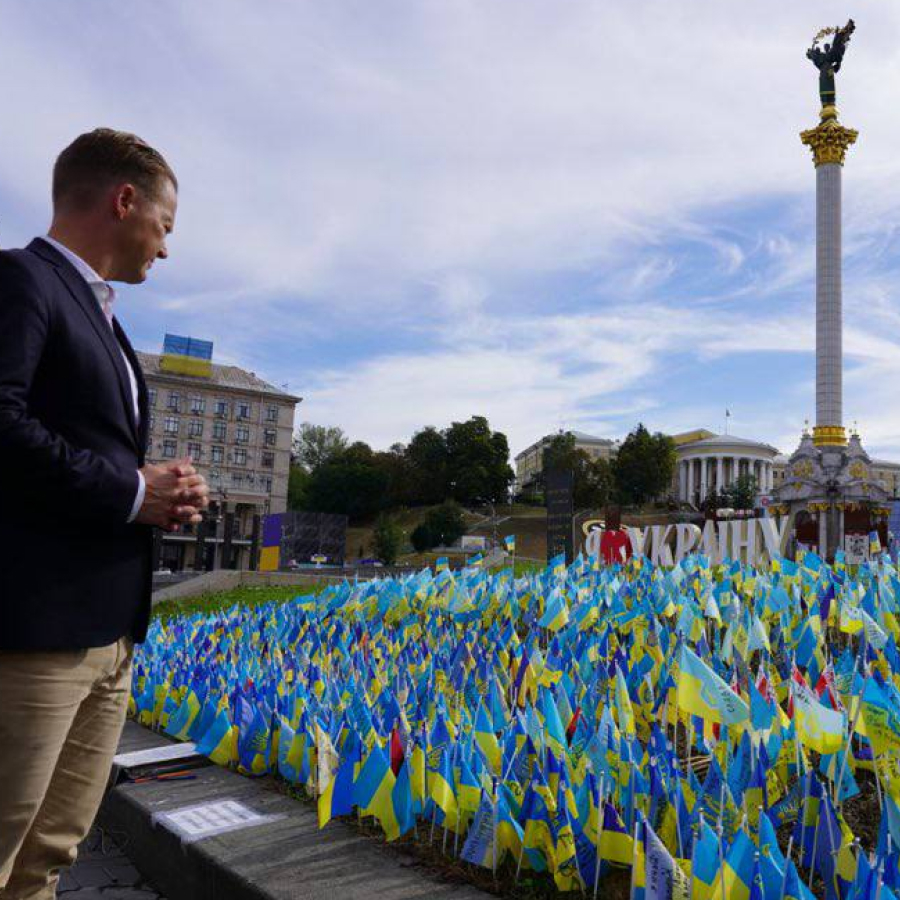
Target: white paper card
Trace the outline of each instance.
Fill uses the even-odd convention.
[[[156,814],[152,818],[153,824],[159,824],[180,835],[186,843],[230,831],[260,825],[280,819],[282,815],[262,815],[237,801],[226,799],[191,806]]]
[[[118,754],[113,758],[113,765],[122,768],[128,768],[172,761],[197,756],[196,745],[192,742],[174,743],[146,749]]]

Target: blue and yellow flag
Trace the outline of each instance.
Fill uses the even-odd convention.
[[[226,710],[221,710],[217,715],[210,728],[197,744],[197,752],[207,757],[215,764],[226,767],[237,762],[237,730],[233,726]]]
[[[633,853],[633,838],[628,833],[615,807],[610,802],[604,802],[602,829],[600,836],[599,847],[601,859],[624,865],[631,865]]]
[[[728,724],[738,724],[749,719],[749,707],[741,697],[733,692],[729,685],[725,682],[690,649],[683,644],[680,659],[680,671],[677,683],[677,701],[680,708],[713,723]]]

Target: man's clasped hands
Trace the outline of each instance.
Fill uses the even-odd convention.
[[[198,473],[188,458],[161,464],[147,464],[140,470],[145,482],[145,495],[135,521],[144,524],[155,525],[169,532],[178,531],[181,525],[199,523],[202,519],[201,512],[207,508],[209,503],[209,488],[204,477]]]

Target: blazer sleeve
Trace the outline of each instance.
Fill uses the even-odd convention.
[[[50,319],[47,303],[35,279],[25,266],[7,254],[0,253],[0,468],[3,481],[15,484],[18,479],[27,480],[30,489],[20,494],[70,512],[77,508],[77,515],[124,525],[131,511],[138,482],[135,470],[122,469],[93,451],[76,447],[46,427],[29,409],[30,390],[48,338]]]

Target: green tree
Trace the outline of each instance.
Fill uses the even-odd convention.
[[[444,433],[447,447],[449,495],[464,505],[470,505],[489,502],[498,503],[507,500],[510,483],[514,480],[514,474],[509,464],[509,449],[506,436],[499,432],[492,432],[486,417],[474,416],[464,423],[454,422]]]
[[[745,474],[740,476],[722,492],[723,504],[737,510],[749,510],[754,508],[758,491],[757,478],[751,474]]]
[[[612,468],[619,501],[625,505],[640,505],[664,494],[669,490],[676,463],[675,445],[671,438],[660,433],[651,434],[642,423],[626,437],[620,447]]]
[[[712,512],[730,505],[727,498],[724,494],[717,492],[715,488],[710,488],[705,498],[701,499],[700,508],[706,512]]]
[[[382,472],[386,480],[386,484],[383,502],[384,508],[396,508],[413,504],[411,486],[411,468],[406,456],[406,449],[402,444],[396,443],[386,451],[373,453],[373,465]]]
[[[368,445],[362,442],[356,442],[319,465],[310,473],[307,491],[307,505],[309,509],[322,512],[342,513],[354,518],[369,516],[384,508],[389,477],[377,463],[376,456]]]
[[[373,545],[377,558],[386,565],[392,565],[396,562],[402,543],[402,532],[395,519],[383,513],[378,517],[373,533]]]
[[[310,476],[299,464],[291,462],[289,470],[287,508],[291,511],[299,511],[307,509],[308,496],[307,498]]]
[[[446,437],[443,433],[429,426],[414,434],[405,451],[408,479],[408,489],[407,498],[410,505],[431,505],[444,501],[450,494],[448,474],[449,457]]]
[[[553,437],[543,451],[543,464],[544,470],[556,468],[573,472],[574,481],[573,498],[575,509],[601,508],[607,505],[610,499],[613,487],[613,472],[609,462],[603,459],[593,459],[588,452],[581,448],[577,448],[575,435],[570,432],[561,432]],[[539,478],[543,488],[543,473]]]
[[[293,439],[292,454],[296,462],[309,472],[314,470],[342,452],[347,448],[348,440],[342,429],[335,427],[322,426],[304,422],[300,426]]]

